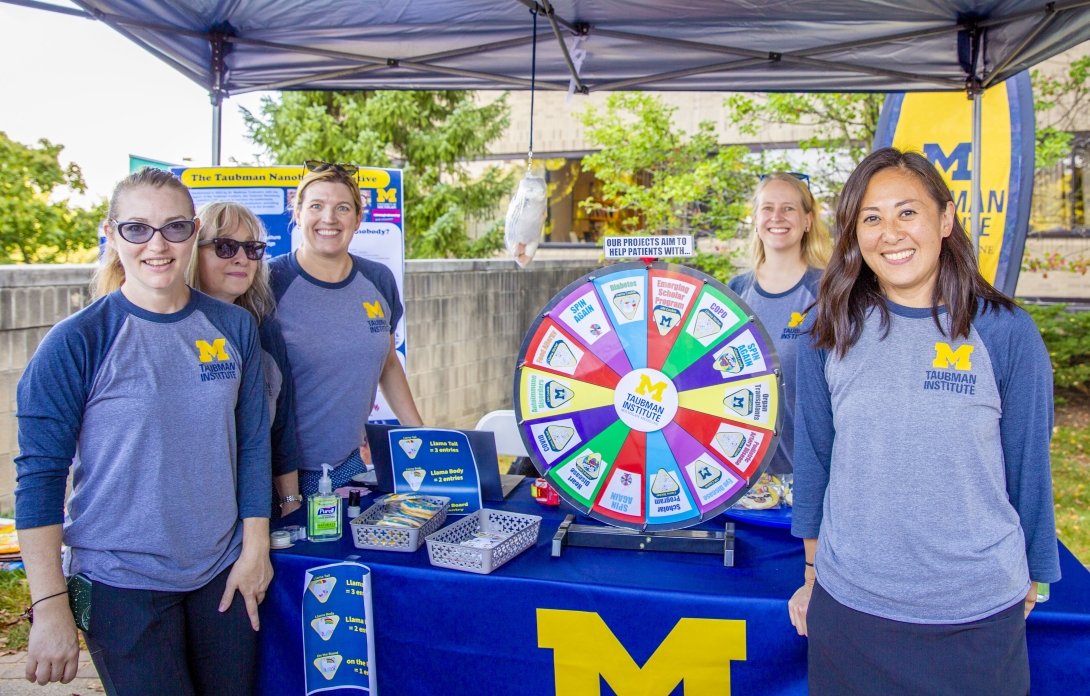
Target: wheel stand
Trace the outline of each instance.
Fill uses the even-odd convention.
[[[552,539],[551,556],[555,558],[560,557],[565,547],[585,547],[618,549],[638,551],[656,551],[721,555],[724,567],[734,567],[735,524],[727,522],[723,531],[683,530],[660,532],[642,532],[632,529],[598,525],[575,524],[575,515],[568,514]]]

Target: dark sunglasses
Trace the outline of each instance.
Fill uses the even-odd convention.
[[[160,233],[166,241],[176,243],[184,242],[192,236],[196,228],[196,222],[192,220],[183,220],[173,221],[159,228],[154,227],[148,224],[139,222],[119,222],[115,220],[111,220],[118,234],[129,243],[140,244],[150,241],[156,232]]]
[[[810,187],[810,176],[804,173],[796,172],[789,172],[788,174],[793,177],[797,179],[806,183],[808,190]],[[763,174],[759,177],[762,181],[767,178],[770,174]]]
[[[214,238],[199,241],[198,246],[203,247],[214,244],[214,250],[217,257],[225,259],[232,259],[237,255],[239,248],[245,249],[246,258],[256,261],[263,258],[267,244],[259,241],[248,241],[242,242],[228,238]]]
[[[341,171],[349,175],[354,175],[358,172],[359,167],[355,165],[336,163],[329,163],[317,160],[308,160],[304,162],[304,166],[308,171],[315,172],[324,171],[328,169],[332,169]]]

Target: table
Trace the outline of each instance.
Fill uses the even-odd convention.
[[[431,567],[425,547],[412,554],[355,550],[349,529],[338,542],[296,544],[292,549],[273,552],[274,577],[261,609],[259,694],[304,694],[300,607],[305,569],[354,556],[371,569],[378,691],[388,696],[441,695],[583,696],[615,693],[625,696],[638,684],[658,683],[648,694],[697,696],[729,694],[806,694],[806,643],[788,622],[786,602],[799,585],[803,571],[803,545],[786,531],[737,523],[735,568],[723,568],[721,557],[569,547],[561,559],[550,558],[550,540],[568,510],[541,506],[530,498],[527,480],[505,502],[489,506],[543,516],[537,545],[487,576]],[[1052,598],[1033,611],[1027,625],[1034,695],[1083,693],[1090,675],[1090,573],[1061,545],[1062,581],[1051,586]],[[285,519],[284,524],[303,523],[302,509]],[[728,672],[722,656],[731,657]]]

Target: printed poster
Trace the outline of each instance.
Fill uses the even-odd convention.
[[[376,694],[375,649],[373,639],[371,581],[370,571],[367,566],[351,561],[310,568],[305,572],[302,607],[303,652],[306,695],[338,689],[351,689]]]
[[[394,478],[394,493],[417,493],[451,498],[448,514],[469,514],[481,509],[482,504],[477,464],[467,436],[457,430],[414,428],[389,430],[388,434]]]

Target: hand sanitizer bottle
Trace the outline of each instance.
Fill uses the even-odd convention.
[[[319,490],[318,494],[310,496],[308,502],[308,537],[313,542],[333,541],[340,539],[342,534],[341,498],[332,492],[332,483],[329,472],[332,467],[328,464],[322,464],[323,473],[319,481]]]

